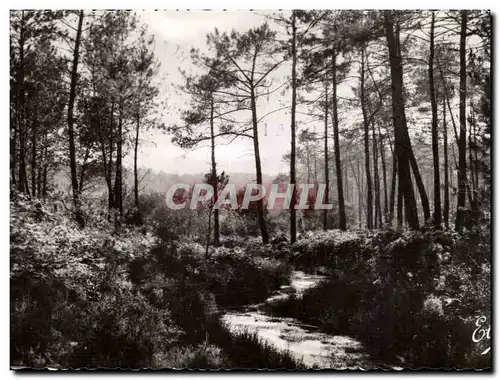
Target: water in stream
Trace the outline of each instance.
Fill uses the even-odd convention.
[[[256,332],[259,336],[279,349],[287,350],[296,358],[303,361],[308,367],[339,369],[377,368],[379,366],[371,360],[361,342],[351,337],[342,335],[330,335],[320,332],[317,327],[308,325],[292,318],[272,317],[259,310],[259,305],[253,305],[241,312],[228,312],[222,318],[229,326],[231,330],[236,331],[246,329],[251,332]],[[291,284],[282,288],[265,302],[271,302],[289,297],[290,293],[294,292],[298,297],[308,288],[314,286],[325,277],[323,276],[307,274],[300,271],[293,271],[291,279]]]

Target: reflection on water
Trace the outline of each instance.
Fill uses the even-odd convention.
[[[361,368],[371,368],[378,367],[370,359],[362,344],[352,337],[340,335],[334,336],[322,333],[315,327],[300,322],[292,318],[273,317],[263,314],[256,305],[249,307],[246,312],[230,312],[224,315],[223,319],[233,331],[243,330],[247,329],[251,332],[257,332],[259,336],[280,349],[287,350],[298,359],[302,359],[305,364],[312,367],[341,369],[350,368],[354,369]],[[272,302],[279,299],[286,299],[292,292],[300,297],[306,289],[314,286],[325,277],[323,276],[306,274],[300,271],[293,271],[290,286],[284,286],[265,302]]]

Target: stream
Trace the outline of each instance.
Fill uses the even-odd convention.
[[[233,332],[237,332],[246,329],[250,332],[256,332],[260,338],[280,349],[289,351],[296,359],[301,360],[309,367],[335,369],[365,369],[387,367],[376,363],[370,358],[362,343],[353,337],[342,335],[331,335],[320,332],[318,327],[309,325],[292,318],[278,317],[267,315],[261,309],[260,305],[247,306],[243,311],[229,311],[222,318]],[[299,298],[305,290],[318,284],[326,276],[307,274],[301,271],[293,271],[291,277],[291,283],[282,287],[264,302],[271,303],[279,299],[286,299],[293,291]]]

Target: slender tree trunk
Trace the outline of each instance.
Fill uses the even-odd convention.
[[[397,156],[399,185],[405,204],[406,218],[411,229],[419,229],[419,224],[416,203],[411,179],[410,166],[410,161],[412,156],[411,145],[408,135],[403,94],[403,74],[399,42],[399,28],[397,24],[394,32],[394,25],[393,16],[391,11],[384,11],[386,36],[389,52],[391,74],[391,78],[393,121],[395,132],[394,148]]]
[[[108,208],[110,218],[114,213],[114,209],[116,208],[114,191],[113,180],[113,164],[114,142],[114,113],[115,103],[113,99],[111,105],[110,123],[108,139],[109,145],[109,150],[108,173],[108,182],[109,180],[108,189]]]
[[[334,136],[335,160],[337,179],[338,207],[339,205],[339,228],[344,231],[347,229],[346,220],[344,194],[341,158],[340,154],[339,131],[338,110],[337,87],[336,59],[337,53],[334,45],[333,49],[332,64],[332,89],[333,121],[332,119]]]
[[[409,158],[410,163],[416,186],[420,196],[424,218],[427,222],[431,217],[430,210],[429,201],[425,187],[418,166],[416,159],[411,146],[410,139],[408,132],[406,129],[406,140],[409,144],[407,147]]]
[[[441,81],[443,85],[444,93],[445,98],[448,109],[452,123],[452,125],[454,133],[455,140],[458,146],[459,140],[455,120],[451,106],[449,91],[446,83],[446,79],[444,75],[442,66],[438,57],[437,61],[438,67],[440,74]]]
[[[91,145],[86,148],[83,161],[80,172],[79,185],[79,194],[83,194],[86,170],[87,162],[90,156],[90,155],[92,147]]]
[[[121,219],[123,215],[123,188],[122,157],[123,129],[122,102],[120,99],[119,108],[118,133],[117,140],[116,164],[115,185],[115,205],[118,209],[119,214]]]
[[[351,168],[355,181],[357,193],[356,192],[357,197],[358,207],[358,227],[361,228],[362,222],[362,207],[363,209],[362,200],[362,191],[360,183],[360,176],[361,178],[360,169],[360,165],[358,159],[356,162],[357,166],[357,168],[356,166],[357,171],[354,170],[354,167],[351,161],[350,162]],[[356,198],[353,195],[354,199]]]
[[[429,68],[428,67],[429,79],[429,84],[432,118],[432,146],[433,158],[434,180],[434,211],[433,220],[436,228],[441,228],[441,190],[440,175],[439,152],[438,127],[438,115],[434,81],[434,40],[435,18],[435,12],[431,12],[430,43]]]
[[[311,183],[311,174],[310,159],[309,144],[306,144],[306,153],[305,151],[306,159],[307,179],[308,183]]]
[[[318,174],[317,161],[317,157],[316,150],[313,155],[313,160],[314,180],[315,183],[318,183]]]
[[[213,202],[211,208],[212,209],[218,198],[218,178],[216,165],[215,152],[215,143],[214,120],[214,103],[212,97],[211,106],[210,124],[211,142],[211,161],[212,169],[211,178],[214,195]],[[214,216],[214,245],[219,247],[220,243],[220,237],[219,214],[219,210],[214,208],[213,212]]]
[[[259,145],[258,128],[258,124],[256,104],[255,90],[252,86],[251,93],[251,105],[252,115],[253,137],[254,148],[256,168],[256,177],[258,185],[262,185],[262,174],[260,154]],[[258,212],[259,224],[264,245],[269,243],[269,235],[264,214],[264,207],[263,200],[261,199],[257,202]]]
[[[479,185],[479,168],[478,153],[477,132],[477,123],[474,123],[473,128],[473,135],[474,149],[475,147],[474,154],[475,158],[474,159],[474,168],[476,179],[476,186],[478,194],[477,194],[479,198],[480,183]]]
[[[365,180],[365,174],[363,168],[363,166],[360,161],[357,161],[358,166],[358,170],[360,182],[360,188],[361,204],[362,208],[361,209],[362,215],[366,221],[367,210],[366,207],[365,198],[363,197],[366,192],[366,187],[364,182]],[[360,222],[360,228],[362,228],[362,222]]]
[[[47,181],[48,161],[48,146],[47,135],[48,133],[46,129],[44,132],[43,139],[42,155],[41,162],[39,166],[40,170],[39,184],[39,188],[38,192],[40,196],[44,199],[46,198]]]
[[[398,181],[398,186],[397,191],[398,195],[397,210],[397,230],[401,230],[403,226],[403,209],[404,203],[403,194],[400,181]]]
[[[104,175],[106,183],[108,190],[108,217],[110,216],[110,212],[114,207],[114,200],[112,184],[111,177],[111,166],[108,165],[106,150],[104,139],[101,128],[99,115],[99,111],[97,109],[97,120],[99,131],[99,137],[101,150]],[[111,163],[111,158],[110,161]]]
[[[380,180],[378,168],[378,155],[377,142],[375,130],[375,123],[372,118],[372,147],[373,155],[374,177],[375,203],[375,216],[374,220],[375,228],[380,228],[382,225],[381,198],[380,193]]]
[[[324,116],[324,169],[325,185],[324,204],[329,203],[329,164],[328,159],[329,161],[328,154],[328,108],[329,110],[328,103],[329,99],[328,98],[328,87],[325,82],[325,93]],[[328,213],[327,215],[328,210],[324,209],[323,212],[323,229],[326,230],[328,229]]]
[[[139,144],[140,126],[140,109],[138,104],[138,108],[136,118],[136,127],[134,145],[134,203],[139,213],[139,191],[138,186],[139,188],[138,173],[138,148]]]
[[[393,159],[392,166],[391,186],[390,195],[389,216],[389,224],[393,224],[392,223],[394,219],[395,197],[396,191],[397,169],[397,157],[394,151],[392,155]]]
[[[344,182],[346,201],[349,202],[351,201],[351,196],[350,185],[348,179],[348,173],[347,162],[344,162],[344,167],[343,171],[344,175]]]
[[[26,173],[25,150],[26,141],[25,140],[26,133],[25,128],[25,104],[24,73],[24,54],[25,32],[24,9],[21,13],[20,33],[19,40],[19,55],[18,84],[18,110],[17,114],[19,134],[19,162],[20,160],[19,173],[18,189],[21,193],[26,191]]]
[[[290,185],[294,187],[294,189],[290,206],[290,242],[295,244],[297,235],[296,226],[296,212],[295,208],[296,200],[296,191],[295,187],[296,181],[296,111],[296,86],[297,88],[296,71],[297,58],[296,49],[296,23],[295,12],[293,9],[291,18],[292,22],[292,85],[291,123],[291,140],[290,181]]]
[[[457,212],[455,226],[456,231],[462,232],[465,221],[466,191],[466,184],[467,180],[466,171],[466,79],[466,44],[467,22],[467,11],[462,9],[461,14],[460,50],[460,93],[459,97],[460,101],[459,108],[460,132],[458,148],[459,152],[458,185]]]
[[[47,196],[47,182],[48,168],[47,164],[45,164],[43,169],[42,186],[42,196],[44,200]]]
[[[453,168],[450,172],[450,185],[454,195],[455,201],[454,207],[456,208],[456,197],[458,192],[457,189],[457,184],[455,179],[457,179],[458,164],[456,158],[455,149],[455,145],[451,143],[451,149],[454,162],[454,165],[452,165],[452,169]],[[451,203],[450,205],[450,210],[451,208]]]
[[[17,165],[17,154],[16,149],[17,151],[18,128],[18,123],[16,119],[16,115],[12,116],[10,121],[13,131],[13,135],[11,138],[10,150],[11,160],[11,178],[12,184],[15,188],[17,185],[16,175]]]
[[[471,114],[470,121],[468,138],[469,156],[469,161],[470,173],[472,188],[472,194],[473,204],[476,205],[477,195],[477,189],[476,178],[474,170],[475,164],[474,166],[473,145],[473,140],[472,142],[473,134],[473,130],[475,127],[475,116],[474,112],[473,103],[471,99],[470,104]]]
[[[35,198],[37,195],[36,179],[37,169],[37,128],[36,123],[33,123],[32,127],[31,144],[31,190],[32,194]]]
[[[367,189],[367,228],[372,230],[373,226],[373,195],[370,162],[369,133],[369,121],[368,119],[365,101],[365,54],[365,47],[363,46],[361,53],[361,74],[360,81],[361,100],[360,98],[363,117],[364,127],[364,145],[365,165],[365,169]]]
[[[42,196],[41,188],[42,190],[42,183],[43,167],[45,159],[44,158],[44,153],[43,146],[40,152],[41,153],[40,162],[37,167],[36,180],[36,193],[38,197]]]
[[[205,258],[208,259],[209,257],[210,236],[211,234],[211,217],[212,211],[216,211],[217,210],[213,210],[213,203],[209,209],[208,220],[208,225],[207,232],[206,241]]]
[[[79,17],[74,49],[69,98],[68,107],[68,117],[67,115],[70,160],[71,180],[76,220],[80,227],[84,228],[84,220],[81,211],[81,202],[78,184],[75,146],[74,127],[73,125],[74,121],[73,113],[76,94],[76,88],[78,77],[79,50],[80,46],[84,14],[83,10],[79,10]]]
[[[378,125],[378,131],[380,148],[380,152],[382,167],[383,176],[384,198],[384,219],[385,223],[389,223],[389,213],[388,202],[387,179],[387,170],[385,152],[383,135],[381,134],[380,125]]]
[[[443,96],[443,136],[444,170],[444,203],[443,214],[444,222],[447,229],[449,226],[449,215],[450,205],[449,190],[450,186],[449,181],[449,176],[448,153],[448,135],[446,117],[446,101]]]

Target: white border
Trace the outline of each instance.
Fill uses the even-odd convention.
[[[8,370],[10,358],[9,346],[10,342],[8,338],[10,329],[9,318],[10,313],[9,292],[9,212],[8,204],[9,192],[8,186],[9,182],[9,141],[8,92],[9,84],[8,75],[9,65],[8,61],[9,57],[8,35],[9,25],[9,9],[32,8],[91,8],[100,9],[104,8],[169,9],[226,9],[283,9],[342,8],[359,9],[384,8],[398,8],[402,6],[406,8],[435,9],[458,9],[462,8],[491,9],[495,14],[496,8],[492,1],[442,1],[438,2],[426,0],[417,2],[385,1],[370,2],[366,1],[333,2],[329,1],[310,0],[306,2],[293,0],[287,1],[271,1],[256,0],[249,2],[238,2],[236,7],[234,0],[217,1],[208,3],[200,0],[186,0],[174,3],[156,0],[144,0],[140,2],[127,0],[109,0],[104,2],[95,0],[77,1],[72,2],[56,0],[39,2],[23,0],[3,2],[0,20],[0,28],[3,34],[0,40],[2,56],[0,72],[4,74],[1,78],[2,87],[0,104],[2,112],[1,125],[0,151],[4,158],[0,160],[0,178],[4,179],[0,187],[1,243],[3,248],[0,252],[2,263],[1,291],[2,299],[1,326],[4,332],[1,341],[1,370],[2,378],[14,378],[14,372]],[[134,378],[145,378],[152,374],[130,373],[124,373],[106,374],[100,373],[92,375],[96,378],[103,378],[107,376],[134,376]],[[495,153],[495,172],[494,178],[496,183],[500,175],[499,155]],[[161,373],[160,376],[191,377],[195,375],[184,373]],[[495,319],[492,325],[493,335],[495,337],[495,326],[500,326],[498,322],[498,312],[494,312]],[[500,215],[500,204],[497,200],[494,205],[493,215]],[[446,374],[442,373],[430,374],[426,372],[425,376],[430,379],[441,377]],[[499,147],[500,132],[495,132],[494,137],[495,146]],[[261,376],[265,373],[255,373],[244,375],[254,379]],[[493,348],[495,363],[497,363],[499,349]],[[496,222],[493,237],[500,231],[500,224]],[[498,38],[495,35],[493,52],[497,52]],[[495,305],[500,305],[498,292],[495,292]],[[494,271],[497,272],[500,259],[496,257]],[[498,96],[496,96],[493,109],[498,110]],[[69,374],[58,374],[58,378],[70,378]],[[498,24],[494,16],[495,25],[494,32],[498,32]],[[398,376],[415,376],[406,372]],[[498,126],[498,111],[494,120]],[[359,373],[352,378],[357,378],[364,375]],[[308,378],[319,374],[306,374]],[[497,56],[493,63],[498,67]],[[38,375],[30,375],[40,379],[42,374]],[[233,377],[240,374],[223,375]],[[327,374],[332,377],[338,374]],[[495,71],[494,78],[499,75]],[[290,375],[283,373],[286,377]]]

